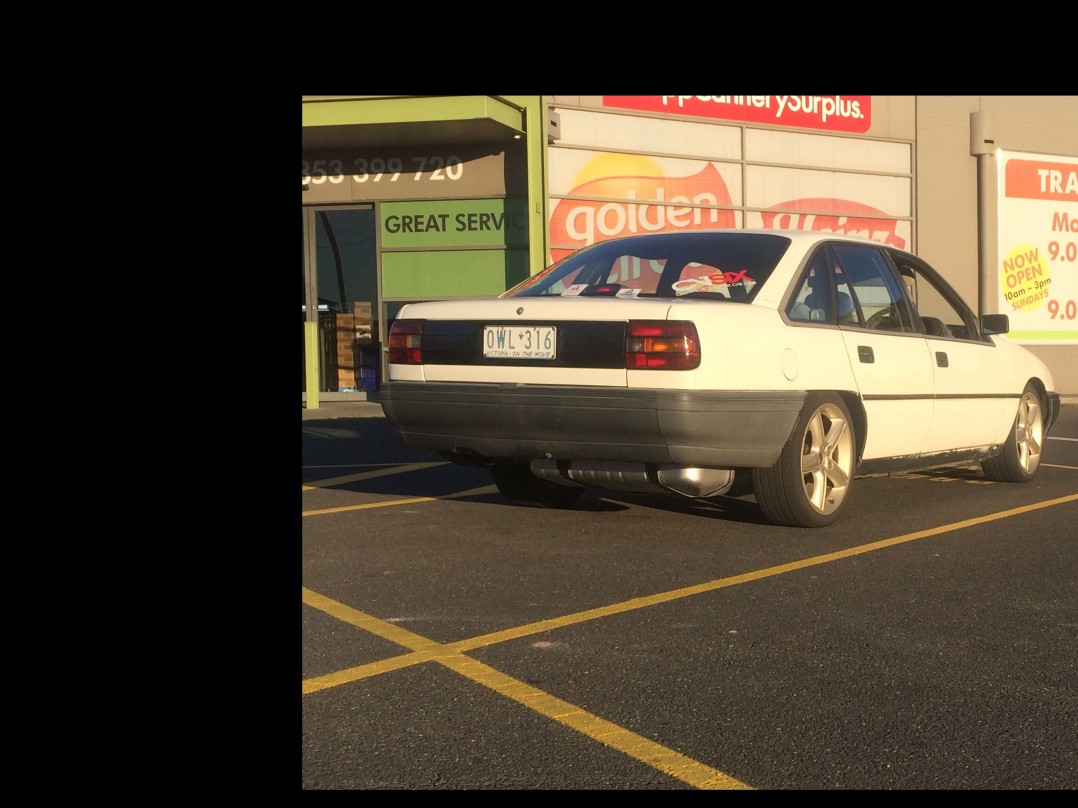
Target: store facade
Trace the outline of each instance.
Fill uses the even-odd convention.
[[[496,294],[580,246],[634,232],[723,227],[809,230],[857,234],[917,252],[941,270],[975,308],[1011,314],[1013,335],[1049,363],[1062,393],[1078,394],[1078,193],[1078,97],[810,96],[539,96],[307,97],[303,97],[303,400],[309,408],[325,400],[378,397],[388,325],[407,301]]]

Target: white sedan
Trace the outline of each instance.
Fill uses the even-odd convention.
[[[1047,432],[1059,413],[1059,396],[1048,368],[1029,351],[1003,337],[1010,327],[1006,314],[977,316],[938,273],[915,255],[878,243],[824,233],[727,230],[648,234],[606,241],[583,248],[495,298],[432,301],[405,305],[390,328],[388,377],[379,390],[383,411],[409,446],[437,451],[454,463],[487,465],[501,494],[521,504],[569,508],[587,487],[709,498],[729,494],[738,473],[751,480],[756,500],[767,520],[780,525],[821,528],[841,516],[855,478],[977,462],[989,480],[1020,483],[1034,479]]]

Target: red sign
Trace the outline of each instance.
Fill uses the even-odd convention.
[[[798,199],[776,205],[772,211],[761,211],[764,229],[777,230],[799,230],[830,233],[860,237],[884,243],[901,249],[905,249],[905,240],[896,233],[898,220],[893,218],[878,218],[887,215],[882,211],[854,200],[833,199]],[[842,211],[842,214],[826,213],[790,213],[777,211],[791,208],[804,211]],[[855,214],[870,214],[861,216]]]
[[[746,122],[844,132],[863,133],[869,129],[871,122],[871,96],[808,96],[804,95],[736,96],[603,96],[603,106],[609,107]]]
[[[734,211],[709,206],[731,206],[730,193],[722,177],[713,164],[709,163],[695,175],[684,177],[607,175],[583,183],[571,190],[572,196],[624,199],[656,200],[652,202],[603,202],[590,199],[562,199],[552,213],[550,224],[551,242],[569,244],[576,248],[615,237],[646,232],[661,232],[735,227],[736,221]],[[553,249],[553,260],[558,260],[568,254],[571,250]]]
[[[1006,162],[1005,177],[1005,196],[1013,198],[1078,201],[1078,168],[1073,164],[1017,159],[1011,159]]]
[[[551,260],[559,261],[575,249],[600,241],[638,233],[735,228],[737,224],[730,193],[723,178],[712,163],[707,163],[697,174],[675,177],[609,173],[586,181],[570,190],[572,198],[561,199],[551,213],[550,234],[552,243],[572,246],[551,249]],[[764,230],[802,230],[858,236],[901,248],[905,248],[905,240],[897,234],[898,220],[875,208],[853,200],[832,198],[792,199],[760,213]]]

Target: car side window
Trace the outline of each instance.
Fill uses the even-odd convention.
[[[891,256],[906,284],[909,296],[922,321],[926,335],[935,338],[984,341],[971,311],[957,300],[955,294],[938,275],[935,271],[908,255],[892,252]]]
[[[883,253],[877,247],[847,244],[834,244],[834,251],[837,259],[836,284],[840,296],[844,294],[853,301],[855,310],[844,320],[840,317],[840,323],[876,330],[893,332],[916,333],[919,329],[901,286]]]
[[[819,249],[806,265],[795,287],[795,291],[787,306],[787,316],[792,320],[811,323],[833,323],[830,280],[828,276],[826,251]]]

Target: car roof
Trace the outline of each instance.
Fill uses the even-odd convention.
[[[699,229],[668,231],[661,231],[623,236],[596,243],[603,243],[641,239],[664,236],[697,236],[711,234],[753,234],[786,237],[794,244],[804,247],[824,241],[835,241],[882,246],[881,242],[858,236],[818,231],[792,230],[778,230],[758,228],[723,228],[719,229]]]

